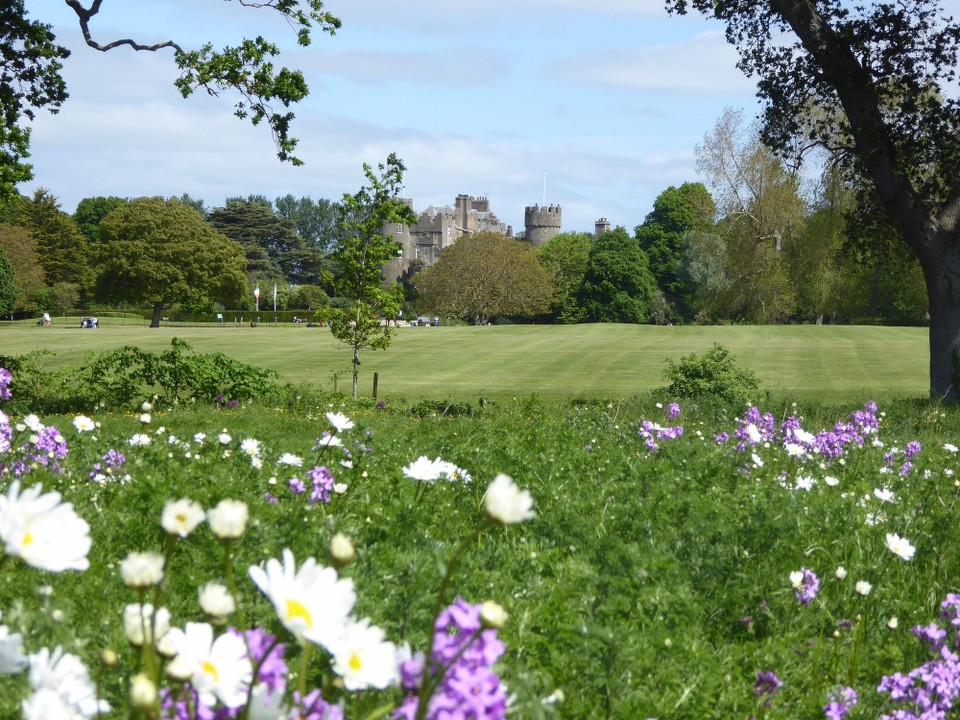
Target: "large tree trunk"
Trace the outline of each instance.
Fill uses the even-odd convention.
[[[928,294],[930,319],[929,338],[930,366],[930,396],[952,402],[960,401],[960,389],[957,382],[960,377],[960,245],[955,238],[950,242],[941,242],[921,257]]]
[[[150,327],[153,328],[159,328],[163,310],[164,306],[162,303],[155,303],[153,308],[153,312]]]

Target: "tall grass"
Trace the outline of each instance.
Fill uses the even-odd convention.
[[[880,403],[878,431],[850,444],[839,457],[795,453],[777,435],[738,451],[735,439],[717,443],[717,435],[743,429],[742,409],[688,405],[674,421],[650,401],[585,401],[560,406],[526,396],[449,416],[387,400],[383,408],[305,396],[299,408],[245,405],[233,410],[194,407],[156,414],[143,426],[135,413],[99,416],[96,433],[76,433],[68,417],[52,418],[71,446],[61,475],[36,470],[29,478],[63,493],[94,528],[89,572],[57,575],[31,570],[9,558],[0,569],[0,606],[5,624],[24,632],[28,648],[60,643],[93,664],[104,646],[121,651],[121,663],[104,672],[103,688],[116,706],[122,704],[127,680],[135,669],[118,619],[124,604],[135,600],[119,579],[117,565],[127,552],[162,546],[159,515],[165,500],[187,496],[209,508],[224,497],[240,498],[251,506],[251,528],[236,550],[237,567],[257,564],[288,546],[299,557],[326,557],[330,537],[340,531],[354,540],[359,558],[342,572],[357,584],[359,611],[387,630],[388,638],[423,649],[441,570],[464,538],[472,538],[450,588],[472,602],[495,598],[510,615],[500,634],[508,649],[499,669],[515,699],[517,717],[648,718],[822,717],[830,693],[850,685],[861,697],[849,717],[877,717],[894,709],[889,695],[876,690],[884,675],[908,671],[930,657],[910,628],[938,620],[941,600],[958,589],[960,537],[955,531],[960,457],[948,443],[960,443],[958,411],[905,400]],[[205,527],[177,546],[170,565],[169,606],[177,624],[197,617],[196,587],[222,572],[216,545]],[[535,497],[536,520],[493,533],[473,534],[485,487],[497,472],[510,474]],[[285,451],[328,466],[347,489],[330,503],[310,506],[288,486],[297,469],[277,463]],[[777,423],[792,415],[811,434],[847,421],[858,406],[784,402],[770,409]],[[474,481],[422,483],[405,478],[402,469],[421,455],[444,458],[469,471]],[[340,451],[313,449],[331,410],[347,412],[357,423],[345,436],[351,468]],[[87,474],[108,447],[124,448],[128,481],[91,482]],[[273,609],[245,577],[237,581],[246,619],[278,629]],[[0,678],[0,717],[14,717],[25,681]],[[804,568],[819,576],[820,591],[810,603],[799,602],[790,575]],[[907,538],[917,549],[909,562],[887,549],[888,532]],[[759,671],[775,672],[784,684],[773,694],[756,694]],[[263,467],[258,470],[238,448],[244,437],[259,440]],[[640,436],[679,426],[683,436],[658,440],[652,451]],[[319,657],[309,670],[311,684],[329,678],[329,666]],[[153,439],[148,447],[130,447],[129,438],[144,431]],[[907,444],[914,440],[922,447],[905,470]],[[371,708],[351,695],[348,712]],[[225,429],[232,438],[225,446],[215,438]],[[870,582],[870,593],[857,592],[857,581]]]

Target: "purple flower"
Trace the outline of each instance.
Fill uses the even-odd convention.
[[[675,402],[669,404],[665,412],[667,419],[672,420],[679,416],[681,412],[681,408],[679,404]]]
[[[754,684],[754,694],[758,697],[766,695],[772,696],[778,692],[779,688],[784,685],[774,671],[764,670],[759,670],[757,673],[757,678]]]
[[[288,483],[290,491],[295,494],[302,494],[307,490],[303,481],[296,477],[293,477],[289,479]]]
[[[807,568],[801,568],[801,570],[790,573],[790,577],[795,589],[795,596],[798,601],[805,605],[814,599],[818,592],[820,584],[819,579],[813,571]]]
[[[849,709],[851,707],[857,703],[858,697],[854,689],[848,686],[843,686],[830,694],[828,704],[822,708],[829,720],[843,720]]]
[[[903,453],[905,458],[909,459],[914,457],[920,452],[922,448],[920,442],[916,440],[907,443]]]
[[[494,629],[484,629],[480,620],[480,605],[471,604],[459,597],[439,614],[435,623],[431,656],[428,662],[420,655],[415,655],[401,664],[401,685],[410,692],[393,714],[394,720],[413,720],[417,715],[419,700],[417,693],[426,674],[435,675],[439,672],[444,673],[430,699],[425,716],[427,720],[503,720],[506,716],[507,696],[499,678],[490,668],[505,650]]]
[[[0,399],[9,399],[11,396],[11,392],[9,387],[12,382],[12,374],[7,368],[0,367]]]
[[[317,466],[306,472],[312,483],[312,490],[309,500],[309,504],[313,505],[318,501],[325,503],[330,503],[330,494],[334,485],[334,477],[328,468],[323,466]]]
[[[905,461],[901,466],[899,472],[899,476],[905,476],[909,474],[912,468],[912,463],[909,461]]]

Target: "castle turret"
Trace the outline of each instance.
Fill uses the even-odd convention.
[[[562,212],[560,205],[553,205],[542,207],[536,205],[525,207],[525,232],[524,239],[533,245],[538,246],[551,239],[561,232]]]

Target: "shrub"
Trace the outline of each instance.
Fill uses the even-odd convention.
[[[760,391],[759,382],[754,373],[737,367],[732,356],[728,350],[718,344],[714,344],[712,348],[702,355],[692,354],[682,357],[678,363],[667,358],[664,376],[670,383],[666,391],[672,398],[692,398],[713,397],[732,404],[744,404]]]

